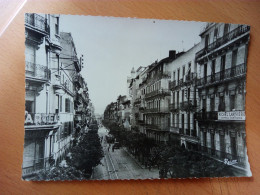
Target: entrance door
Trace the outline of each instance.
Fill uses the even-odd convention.
[[[221,151],[220,156],[221,158],[225,158],[225,138],[224,133],[222,136],[220,133],[220,153]]]
[[[215,139],[215,134],[211,133],[211,155],[215,155],[215,140],[214,137]]]
[[[236,138],[235,137],[231,137],[231,149],[232,159],[236,159],[237,157],[236,141]]]
[[[182,114],[182,128],[181,126],[182,130],[183,135],[184,133],[184,114]]]

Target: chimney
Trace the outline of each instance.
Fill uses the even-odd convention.
[[[170,50],[169,53],[169,58],[171,59],[175,59],[176,57],[176,50]]]

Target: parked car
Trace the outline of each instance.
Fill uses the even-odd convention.
[[[122,145],[118,142],[115,142],[113,146],[113,149],[119,149],[121,146]]]

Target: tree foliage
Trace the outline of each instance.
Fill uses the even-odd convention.
[[[99,137],[96,131],[90,131],[83,135],[78,143],[71,149],[69,154],[66,158],[66,166],[61,166],[61,164],[55,167],[51,168],[51,170],[44,170],[40,171],[34,179],[37,180],[76,180],[89,179],[92,173],[92,169],[99,164],[103,156],[103,152]]]

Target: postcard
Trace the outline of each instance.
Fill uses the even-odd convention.
[[[25,13],[25,64],[26,94],[25,98],[24,147],[22,170],[22,179],[32,181],[47,180],[105,180],[221,177],[252,177],[247,155],[245,121],[246,75],[250,26],[241,24],[127,18]]]

